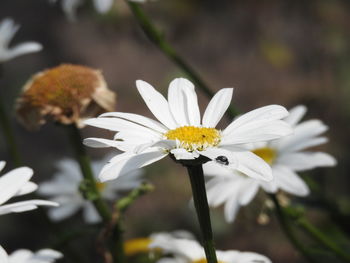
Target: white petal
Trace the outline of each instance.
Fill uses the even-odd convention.
[[[0,37],[1,35],[0,42],[0,47],[2,47],[7,48],[12,39],[20,27],[19,25],[15,24],[14,20],[10,18],[6,18],[2,20],[0,24]]]
[[[6,164],[6,162],[4,161],[0,161],[0,173],[2,171]]]
[[[63,257],[63,254],[58,251],[50,249],[42,249],[35,253],[34,258],[38,260],[38,263],[40,262],[41,263],[42,260],[46,260],[45,262],[49,263],[54,262],[52,261]]]
[[[147,106],[156,118],[167,127],[167,128],[172,129],[176,128],[178,126],[171,113],[169,107],[168,103],[164,97],[149,84],[146,82],[141,80],[137,80],[136,83],[137,88],[140,94],[144,100]]]
[[[33,256],[33,252],[27,249],[18,249],[9,255],[9,259],[10,263],[18,263],[27,262],[32,259],[30,258]]]
[[[251,152],[238,152],[234,153],[234,158],[237,162],[236,169],[246,175],[255,179],[266,181],[271,181],[273,177],[272,178],[272,173],[271,168],[265,161],[256,155]]]
[[[174,156],[177,160],[190,160],[195,159],[199,157],[199,153],[195,151],[193,152],[189,152],[186,150],[182,148],[175,148],[177,149],[173,149],[170,151]]]
[[[20,189],[16,194],[16,196],[19,196],[31,193],[37,190],[38,189],[38,185],[34,183],[29,181],[30,182],[28,182],[22,187]]]
[[[4,247],[0,246],[0,262],[7,263],[8,263],[8,256],[6,252],[3,248]]]
[[[307,109],[304,105],[298,105],[289,110],[289,116],[288,116],[283,120],[285,121],[292,126],[293,126],[297,125],[306,113]]]
[[[81,0],[66,0],[62,1],[62,8],[67,17],[72,21],[74,21],[76,17],[76,11],[79,5],[81,5],[83,1]]]
[[[55,208],[51,208],[48,212],[48,214],[51,220],[56,221],[60,221],[71,216],[77,212],[81,207],[80,204],[79,204],[75,202],[70,202],[72,203],[65,203],[63,204],[59,207]]]
[[[112,6],[114,1],[112,0],[94,0],[94,4],[95,8],[99,13],[103,14],[107,12],[111,9]]]
[[[101,117],[99,118],[94,118],[84,121],[85,124],[88,125],[113,131],[137,131],[146,135],[148,134],[151,136],[159,136],[159,133],[153,130],[146,127],[127,120],[116,118]]]
[[[0,206],[0,215],[3,214],[12,213],[10,212],[17,213],[27,211],[35,209],[39,206],[58,206],[58,203],[44,200],[27,200],[29,201],[24,201],[18,202],[11,204]]]
[[[286,166],[295,171],[303,171],[313,169],[317,167],[328,167],[335,166],[337,162],[335,158],[330,155],[326,153],[320,152],[300,152],[296,153],[290,153],[284,154],[279,157],[276,162],[279,164]]]
[[[84,138],[83,144],[90,147],[96,148],[100,148],[113,147],[117,148],[124,143],[121,143],[123,142],[112,140],[100,138],[86,138],[85,140]]]
[[[154,130],[160,133],[164,133],[168,130],[165,126],[158,122],[149,118],[137,114],[118,112],[108,112],[101,115],[99,116],[102,117],[115,117],[125,119],[136,123]]]
[[[153,152],[148,152],[137,154],[124,153],[117,156],[111,159],[110,163],[107,164],[102,170],[99,175],[99,179],[104,182],[110,180],[115,179],[120,176],[124,175],[129,172],[140,168],[146,166],[163,158],[168,155],[162,151],[151,151]]]
[[[280,150],[278,151],[282,152],[294,152],[301,151],[308,148],[321,145],[326,143],[328,142],[328,138],[324,137],[315,137],[313,138],[307,138],[301,139],[292,143],[284,144],[283,149],[282,147],[282,143],[277,140],[276,142],[272,142],[271,146],[272,145],[276,145],[276,147],[272,147]],[[283,141],[286,138],[282,138]]]
[[[168,95],[168,100],[170,109],[173,116],[177,123],[181,126],[189,126],[187,125],[196,126],[200,126],[200,113],[199,111],[197,95],[195,91],[194,86],[189,80],[182,78],[177,78],[172,81],[169,86]]]
[[[83,216],[86,222],[91,224],[100,222],[102,219],[94,206],[91,202],[85,202],[83,212]]]
[[[239,128],[244,127],[244,126],[253,122],[262,121],[272,121],[279,120],[287,116],[288,116],[288,111],[283,107],[279,105],[271,105],[263,107],[251,111],[242,115],[232,122],[223,132],[223,134],[229,134]]]
[[[256,195],[259,189],[259,182],[253,179],[249,178],[245,178],[245,179],[242,183],[239,194],[239,204],[242,206],[249,204]]]
[[[215,128],[218,123],[219,122],[229,106],[231,101],[233,92],[233,88],[226,88],[218,91],[211,100],[208,105],[203,116],[202,125],[205,127],[210,127]]]
[[[17,45],[9,49],[6,53],[3,60],[10,60],[18,56],[24,55],[25,54],[37,52],[41,50],[42,50],[42,45],[38,43],[34,42],[26,42]]]
[[[228,165],[222,165],[222,167],[232,170],[232,171],[237,170],[241,172],[250,177],[261,180],[268,181],[272,180],[272,172],[270,166],[262,159],[256,155],[249,151],[243,152],[231,152],[227,150],[219,148],[210,148],[205,151],[202,151],[201,154],[213,160],[220,156],[226,157],[228,161]]]
[[[237,201],[237,200],[236,196],[232,196],[225,204],[224,209],[224,213],[226,221],[230,223],[233,222],[236,216],[240,206],[239,205]]]
[[[292,131],[291,127],[283,121],[278,120],[270,121],[261,120],[257,121],[253,121],[241,126],[234,130],[229,133],[226,132],[225,128],[220,145],[241,144],[251,143],[258,142],[266,141],[276,139],[284,136],[291,135]]]
[[[22,167],[13,170],[4,175],[0,178],[0,204],[4,203],[19,192],[22,187],[28,182],[33,174],[33,170],[30,168],[26,167]]]
[[[277,187],[291,194],[298,196],[304,196],[308,195],[310,191],[308,187],[304,181],[295,173],[290,169],[287,167],[281,165],[277,165],[273,167],[273,172],[276,182]]]
[[[319,120],[308,120],[296,126],[293,132],[293,134],[285,138],[282,138],[276,142],[277,147],[279,151],[292,151],[294,148],[301,149],[300,144],[303,144],[308,141],[312,139],[325,132],[328,128],[324,123]]]

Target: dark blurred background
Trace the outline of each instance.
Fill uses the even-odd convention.
[[[350,127],[348,119],[350,115],[350,2],[337,0],[236,1],[232,0],[213,1],[207,0],[158,0],[144,5],[145,10],[183,58],[195,68],[214,91],[224,87],[235,87],[233,104],[243,112],[268,104],[281,104],[289,108],[301,103],[308,107],[307,118],[320,118],[331,128],[327,134],[331,141],[321,149],[333,154],[338,160],[338,167],[317,169],[306,174],[319,183],[325,199],[345,213],[349,213]],[[152,84],[164,94],[172,78],[185,75],[147,39],[136,23],[125,2],[117,0],[113,9],[106,15],[98,15],[88,1],[78,10],[76,22],[69,22],[58,4],[51,4],[46,0],[0,0],[0,19],[11,17],[22,26],[12,43],[30,40],[40,42],[44,47],[43,51],[17,58],[4,64],[0,85],[0,94],[12,119],[24,163],[35,170],[34,181],[38,182],[49,179],[56,170],[55,161],[73,154],[64,129],[49,123],[34,133],[27,131],[16,122],[13,111],[14,103],[23,85],[33,73],[63,63],[77,63],[101,69],[110,88],[118,93],[117,111],[133,112],[151,116],[135,87],[135,80],[142,79]],[[126,233],[127,238],[148,235],[153,232],[186,229],[198,234],[196,216],[187,203],[191,196],[189,184],[185,171],[168,160],[164,160],[146,169],[146,177],[155,184],[156,190],[137,201],[127,214]],[[242,210],[234,224],[226,224],[220,209],[212,210],[215,237],[219,249],[234,249],[259,252],[271,258],[273,262],[304,262],[285,237],[273,215],[267,225],[258,225],[257,218],[263,206],[263,196]],[[13,214],[0,217],[0,243],[9,251],[23,247],[35,250],[52,244],[56,237],[49,225],[43,222],[40,210],[18,215]],[[312,195],[305,199],[296,201],[306,205],[309,219],[326,231],[331,231],[328,225],[333,215],[324,209]],[[70,246],[80,248],[79,256],[86,260],[90,254],[86,248],[93,244],[94,229],[89,239],[80,238]],[[57,229],[69,232],[82,220],[80,215],[61,223]],[[7,170],[15,167],[0,136],[0,160],[8,160]],[[84,137],[110,136],[97,129],[87,128],[83,130]],[[106,151],[88,149],[92,159],[99,159]],[[201,93],[200,99],[202,110],[209,100]],[[334,230],[343,233],[350,230],[345,227]],[[63,262],[77,262],[67,257]],[[337,262],[332,257],[327,262]]]

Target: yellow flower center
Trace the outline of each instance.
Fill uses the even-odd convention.
[[[259,148],[252,151],[253,153],[257,155],[261,158],[267,163],[271,165],[275,160],[277,156],[277,154],[275,150],[271,148],[267,147],[262,147],[264,148]]]
[[[188,151],[192,151],[196,150],[200,151],[204,150],[208,147],[212,147],[218,145],[220,141],[220,131],[214,128],[197,127],[191,126],[184,126],[168,131],[165,135],[165,137],[170,140],[177,140],[180,142],[180,146]]]
[[[191,262],[194,263],[207,263],[207,259],[204,258],[202,259]],[[216,261],[219,263],[224,263],[226,262],[220,261]]]
[[[102,192],[106,187],[106,183],[96,182],[96,186],[99,192]]]
[[[146,253],[150,251],[150,250],[149,246],[152,241],[150,238],[135,238],[137,239],[132,239],[125,242],[124,243],[124,251],[127,256],[132,256],[136,254],[142,253]]]

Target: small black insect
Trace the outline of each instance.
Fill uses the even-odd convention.
[[[225,165],[229,165],[229,162],[227,157],[223,156],[218,156],[215,160],[219,163]]]

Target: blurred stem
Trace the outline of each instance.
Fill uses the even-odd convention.
[[[275,208],[276,216],[280,224],[282,229],[287,237],[296,249],[310,262],[312,262],[316,263],[316,262],[311,256],[307,248],[303,246],[303,244],[299,241],[294,232],[292,227],[289,223],[287,215],[284,211],[279,202],[275,194],[271,194],[269,195],[273,202],[275,206]]]
[[[297,224],[303,229],[315,240],[326,248],[333,252],[337,257],[345,261],[346,262],[350,262],[350,255],[346,253],[341,249],[331,240],[318,229],[304,218],[301,218],[297,220]]]
[[[130,1],[126,1],[135,17],[141,27],[143,31],[150,41],[154,43],[156,47],[160,50],[175,64],[186,73],[203,92],[209,97],[213,97],[214,94],[209,87],[203,80],[200,76],[186,61],[182,59],[171,45],[165,40],[163,36],[148,17],[143,11],[139,4]],[[231,118],[235,117],[239,112],[231,106],[228,110],[228,114]]]
[[[207,198],[203,170],[202,165],[189,165],[185,167],[187,168],[191,184],[194,202],[202,234],[203,240],[203,244],[207,260],[208,263],[217,263],[216,253],[213,238],[212,230],[211,226],[210,213]]]
[[[79,129],[73,124],[68,126],[69,133],[70,135],[71,143],[75,150],[76,157],[80,166],[81,171],[85,180],[88,185],[85,187],[79,187],[83,192],[84,197],[93,202],[96,209],[104,221],[105,222],[109,222],[111,219],[111,214],[106,204],[102,198],[100,192],[97,187],[96,181],[92,171],[89,158],[86,153],[84,146],[82,143],[82,138]]]
[[[116,262],[125,262],[124,245],[123,234],[124,230],[122,225],[122,221],[123,215],[130,206],[133,203],[141,196],[151,191],[154,189],[153,185],[146,183],[142,183],[138,188],[134,189],[125,197],[116,202],[114,207],[115,211],[113,214],[112,238],[112,248],[113,256],[116,260]]]
[[[112,215],[107,205],[104,201],[97,187],[96,181],[92,171],[89,158],[86,153],[82,140],[80,132],[76,126],[73,124],[68,127],[71,139],[71,143],[75,149],[76,155],[78,161],[85,181],[84,180],[80,188],[84,197],[88,200],[92,201],[96,209],[106,225],[106,233],[102,235],[103,237],[103,241],[106,241],[108,237],[108,230],[113,223]],[[113,233],[110,248],[112,255],[114,263],[124,263],[123,248],[121,243],[122,243],[121,231],[119,231],[117,224]],[[120,246],[122,249],[119,250]]]
[[[2,97],[0,100],[0,123],[1,127],[8,150],[16,166],[20,166],[21,164],[21,160],[17,145],[14,134],[14,131],[7,115],[6,112],[5,108],[3,104]]]
[[[150,192],[154,190],[154,186],[152,184],[148,183],[142,183],[138,188],[134,189],[125,197],[116,202],[115,208],[120,214],[124,214],[131,204],[135,202],[138,198],[145,194]]]

